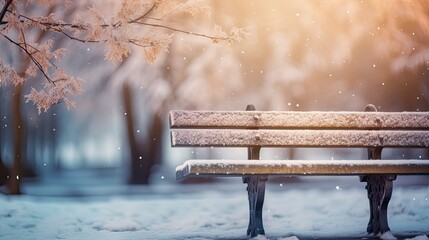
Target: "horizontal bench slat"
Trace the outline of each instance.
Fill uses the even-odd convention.
[[[313,129],[405,129],[429,129],[429,112],[398,112],[394,113],[390,112],[326,112],[270,111],[170,111],[170,124],[171,128],[270,128],[275,129],[279,128],[288,129],[300,128]]]
[[[259,175],[355,175],[378,174],[393,174],[406,175],[429,174],[429,160],[189,160],[176,168],[176,178],[179,179],[189,176],[225,175],[230,176]]]
[[[383,147],[429,147],[429,131],[371,131],[357,130],[353,131],[339,130],[241,130],[222,130],[210,129],[208,130],[192,129],[171,130],[171,143],[173,147],[188,147],[192,146],[197,147],[247,147],[252,146],[275,147],[372,147],[376,146]]]

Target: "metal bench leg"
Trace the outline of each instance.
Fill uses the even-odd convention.
[[[393,187],[393,181],[391,181],[395,179],[395,176],[387,175],[366,175],[367,184],[366,188],[368,192],[368,196],[370,207],[370,217],[367,229],[367,232],[376,235],[380,232],[382,234],[390,230],[388,225],[387,212],[388,205],[392,195]]]
[[[258,235],[265,235],[265,231],[264,231],[262,215],[265,191],[265,187],[267,179],[267,176],[257,176],[253,177],[245,177],[244,182],[248,184],[247,189],[248,193],[249,207],[249,223],[247,231],[247,236],[254,237]]]
[[[262,213],[265,191],[265,187],[268,176],[264,175],[259,176],[255,176],[243,177],[243,182],[248,184],[247,188],[249,205],[249,223],[247,231],[247,236],[254,237],[258,235],[265,235],[263,224]],[[248,147],[248,160],[260,160],[260,151],[261,147],[255,146],[257,147]],[[245,111],[255,111],[256,109],[254,105],[248,105]],[[254,117],[254,121],[258,121],[258,117]]]
[[[388,231],[391,231],[388,225],[387,212],[388,205],[392,195],[393,187],[393,182],[396,178],[396,175],[366,175],[360,177],[361,182],[367,182],[366,190],[367,190],[370,208],[370,217],[369,222],[367,228],[367,232],[376,235],[380,233],[383,234]],[[381,158],[382,147],[367,148],[368,154],[368,159],[372,159],[375,161]],[[377,108],[373,104],[368,104],[365,109],[365,112],[377,112]],[[380,142],[384,141],[381,137]]]

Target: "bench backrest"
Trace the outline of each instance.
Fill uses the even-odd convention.
[[[172,147],[297,147],[411,147],[424,148],[429,147],[429,112],[377,112],[372,111],[366,112],[316,112],[310,111],[306,112],[292,111],[170,111],[171,143]]]

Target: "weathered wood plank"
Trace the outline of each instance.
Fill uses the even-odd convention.
[[[332,112],[325,112],[273,111],[176,111],[171,111],[169,116],[171,128],[271,128],[275,129],[279,128],[292,129],[296,128],[319,129],[329,128],[330,129],[425,129],[429,129],[429,112]]]
[[[187,147],[191,146],[198,147],[249,147],[253,146],[274,147],[429,147],[429,131],[376,131],[354,130],[350,131],[342,130],[242,130],[190,129],[171,130],[171,145],[174,147]]]
[[[176,168],[176,178],[179,179],[189,176],[205,176],[209,175],[230,176],[259,175],[356,175],[379,174],[393,174],[406,175],[429,174],[429,160],[261,160],[257,161],[239,160],[189,160]]]

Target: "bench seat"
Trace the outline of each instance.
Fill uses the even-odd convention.
[[[176,168],[176,179],[179,180],[188,176],[232,176],[261,175],[356,175],[379,174],[389,174],[408,175],[429,174],[429,160],[419,160],[415,159],[399,160],[306,160],[256,160],[252,161],[240,160],[203,160],[195,159],[193,160],[188,160]]]

